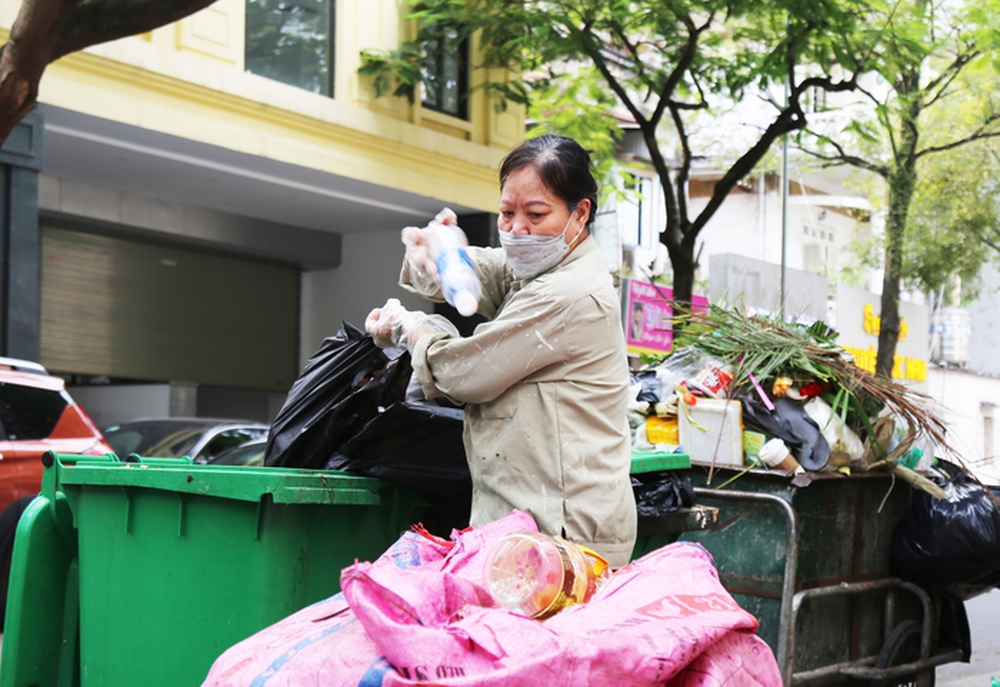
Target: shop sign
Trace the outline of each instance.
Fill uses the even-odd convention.
[[[670,305],[673,295],[672,288],[642,280],[629,278],[623,279],[621,289],[627,351],[630,355],[650,354],[657,355],[668,353],[672,347],[672,327],[673,311]],[[692,295],[692,306],[696,312],[708,310],[708,299],[701,295]]]
[[[853,356],[857,366],[874,374],[877,359],[878,339],[881,326],[880,307],[880,296],[858,288],[838,285],[836,327],[839,333],[838,344]],[[929,313],[927,307],[905,302],[899,302],[900,332],[891,376],[898,381],[925,382],[927,373],[927,363],[930,352],[929,329]]]

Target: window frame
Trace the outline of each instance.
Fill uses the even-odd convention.
[[[470,67],[471,41],[467,36],[460,39],[454,55],[450,55],[447,50],[440,47],[441,39],[435,38],[439,46],[432,50],[428,42],[423,45],[424,53],[422,58],[421,107],[426,110],[465,121],[469,121],[469,102],[468,93],[471,81]],[[446,70],[446,60],[450,57],[455,57],[457,64],[455,95],[456,107],[453,111],[442,104],[447,94],[443,87],[436,91],[438,103],[428,101],[428,92],[432,90],[427,85],[432,82],[427,77],[428,73],[433,73],[437,78],[436,83],[440,84]],[[453,30],[459,36],[463,35],[461,29],[453,25],[439,25],[428,28],[429,32]]]

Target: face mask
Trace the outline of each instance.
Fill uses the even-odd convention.
[[[514,234],[508,231],[499,231],[499,240],[506,253],[506,263],[510,267],[515,278],[520,279],[532,278],[558,264],[571,249],[565,240],[566,232],[572,217],[571,216],[559,235]]]

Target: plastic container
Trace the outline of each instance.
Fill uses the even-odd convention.
[[[588,601],[596,589],[598,581],[608,567],[607,561],[591,550],[574,544],[562,538],[534,532],[522,532],[506,536],[496,543],[489,555],[484,571],[486,585],[498,605],[536,619],[545,619],[571,605]]]
[[[454,307],[463,316],[467,317],[476,313],[481,295],[481,285],[467,251],[468,244],[466,236],[454,222],[457,218],[452,211],[446,208],[427,226],[428,248],[437,267],[440,279],[442,294],[447,302]],[[444,223],[443,219],[448,219],[451,223]]]
[[[340,571],[357,560],[374,560],[423,514],[421,502],[410,492],[377,479],[327,471],[195,465],[184,459],[142,459],[137,463],[122,463],[112,456],[91,461],[57,455],[44,473],[43,494],[32,502],[19,525],[12,568],[0,679],[2,687],[67,684],[79,687],[174,687],[201,684],[215,659],[233,644],[302,608],[338,592]]]
[[[678,420],[676,416],[668,417],[661,417],[653,415],[646,418],[646,433],[648,442],[653,445],[664,444],[676,446],[680,444],[678,424]]]
[[[720,400],[708,398],[698,398],[696,404],[681,410],[678,416],[680,445],[693,461],[723,466],[743,466],[742,434],[744,429],[742,419],[742,405],[736,400]]]

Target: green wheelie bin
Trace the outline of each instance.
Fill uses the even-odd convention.
[[[97,458],[46,454],[42,493],[30,503],[18,526],[11,573],[0,675],[1,687],[198,687],[215,659],[230,646],[299,609],[339,592],[339,572],[359,559],[372,560],[394,543],[402,532],[420,520],[425,504],[411,491],[375,478],[313,470],[197,465],[186,459],[138,459],[124,463],[113,455]]]

